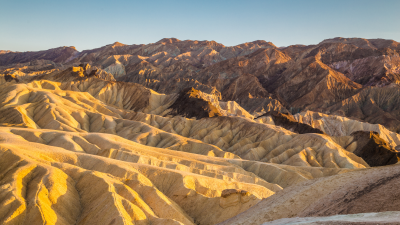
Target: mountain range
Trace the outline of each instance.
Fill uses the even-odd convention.
[[[397,187],[400,168],[400,43],[392,40],[352,38],[327,39],[315,45],[295,45],[282,48],[261,40],[228,47],[214,41],[197,41],[166,38],[155,43],[138,45],[126,45],[118,42],[96,49],[80,51],[73,47],[62,47],[34,52],[0,51],[0,224],[250,224],[302,224],[308,221],[312,224],[376,224],[397,224],[392,219],[400,214]]]

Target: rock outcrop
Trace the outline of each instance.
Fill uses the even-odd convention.
[[[201,92],[193,88],[188,88],[181,91],[178,96],[176,100],[169,108],[171,110],[168,115],[179,115],[190,118],[194,117],[197,119],[212,117],[218,116],[222,116],[222,114],[218,108],[208,101],[203,97]]]
[[[292,115],[288,114],[284,114],[277,111],[270,111],[257,118],[254,119],[259,119],[263,120],[262,116],[263,117],[270,117],[271,119],[271,123],[277,126],[279,126],[291,131],[294,132],[301,134],[308,133],[317,133],[324,134],[324,132],[307,124],[302,123],[297,121],[296,120]]]
[[[364,159],[368,164],[368,165],[372,167],[389,165],[398,163],[400,160],[400,154],[397,150],[393,149],[381,138],[377,132],[369,131],[370,132],[362,131],[357,131],[351,134],[352,138],[352,142],[348,145],[354,145],[345,149],[349,149],[352,148],[352,152],[356,155]]]

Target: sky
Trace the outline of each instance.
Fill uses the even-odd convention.
[[[177,38],[181,40],[213,40],[228,46],[259,40],[270,41],[279,47],[297,44],[316,44],[325,39],[337,37],[354,37],[391,39],[400,42],[400,0],[337,0],[333,1],[323,0],[248,0],[244,1],[230,0],[204,0],[200,1],[184,0],[154,0],[150,1],[116,0],[0,0],[0,50],[23,51],[38,51],[63,46],[75,46],[79,51],[96,48],[118,41],[125,44],[144,44],[153,43],[163,38]]]

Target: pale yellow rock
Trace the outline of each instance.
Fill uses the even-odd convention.
[[[274,192],[262,186],[255,184],[256,180],[251,183],[242,183],[245,179],[235,176],[229,179],[235,166],[227,173],[227,179],[219,179],[212,176],[211,164],[202,165],[201,161],[191,160],[191,157],[181,153],[168,156],[167,152],[174,153],[170,150],[158,152],[162,149],[154,149],[119,138],[115,139],[112,135],[86,135],[68,132],[53,132],[37,130],[36,134],[31,133],[30,129],[2,128],[0,145],[2,166],[1,171],[6,171],[21,168],[21,172],[8,173],[11,177],[2,177],[1,184],[14,187],[15,193],[26,187],[24,183],[19,187],[15,183],[19,180],[10,178],[31,171],[37,171],[50,176],[54,173],[60,173],[56,177],[64,176],[72,185],[71,189],[76,197],[66,197],[69,202],[76,199],[76,203],[59,203],[61,208],[68,211],[73,207],[78,207],[75,214],[69,214],[48,209],[42,220],[52,223],[63,216],[70,215],[66,220],[78,220],[79,224],[94,224],[119,218],[123,221],[141,221],[145,224],[156,222],[161,218],[177,220],[185,224],[191,224],[191,215],[195,220],[213,221],[221,221],[235,215],[255,204],[262,198],[268,197]],[[252,200],[235,205],[235,210],[225,211],[219,205],[219,199],[222,191],[228,188],[238,188],[248,190],[258,197]],[[73,146],[64,141],[59,142],[61,136],[69,136],[71,141],[80,136],[91,144],[103,148],[98,153],[101,157],[82,151],[76,151],[77,146]],[[59,177],[53,181],[48,180],[50,187],[44,182],[46,195],[64,195],[63,188],[68,189]],[[42,132],[39,136],[50,143],[57,143],[58,148],[24,140],[32,135],[37,137],[38,132]],[[45,198],[38,197],[39,211],[47,207],[51,208],[58,201]],[[205,216],[204,207],[212,209],[216,212],[220,211],[220,218],[210,218]],[[169,157],[182,158],[182,163],[175,163],[175,170],[169,169],[166,163],[170,160],[176,161]],[[126,150],[106,155],[102,153],[112,146],[121,146],[117,149]],[[27,197],[31,201],[29,195],[21,200],[13,209],[17,210],[22,207],[29,209],[30,205],[24,206]],[[189,164],[200,168],[193,171],[184,168],[187,161],[193,161]],[[0,199],[0,203],[8,205],[9,197]],[[6,216],[1,221],[13,220],[12,215]],[[136,159],[128,153],[140,152]],[[218,164],[230,164],[227,162],[221,161],[213,166],[220,167]],[[105,204],[109,205],[106,212],[101,210]],[[281,188],[263,182],[276,190]],[[147,162],[142,159],[146,154],[149,158]],[[203,169],[209,176],[200,175]],[[94,207],[100,210],[85,210]],[[24,138],[13,133],[24,134]],[[194,200],[200,204],[191,205]],[[242,170],[244,177],[248,173]],[[26,165],[32,165],[29,170]],[[192,197],[187,198],[185,193]],[[160,223],[169,223],[168,220]],[[105,155],[112,159],[104,158]],[[58,188],[51,189],[54,185]],[[241,168],[236,169],[239,173]],[[61,224],[70,224],[65,222]]]
[[[28,220],[36,224],[215,224],[233,217],[286,188],[311,179],[336,175],[368,166],[363,160],[344,148],[347,138],[316,134],[297,134],[274,125],[267,117],[254,122],[253,117],[233,102],[221,103],[227,116],[214,118],[190,119],[178,116],[164,117],[177,95],[160,94],[139,85],[101,80],[93,77],[87,79],[81,67],[77,67],[75,72],[79,78],[61,77],[55,78],[49,73],[45,79],[26,83],[7,82],[0,80],[0,224],[18,224]],[[223,198],[223,191],[231,189],[244,191]],[[221,104],[214,95],[209,95],[210,101]],[[134,60],[120,56],[117,61]]]
[[[354,120],[339,116],[333,115],[328,115],[321,113],[309,111],[305,111],[293,116],[300,122],[308,124],[312,126],[321,130],[327,134],[333,136],[348,136],[352,133],[356,131],[374,131],[378,133],[380,137],[386,141],[391,147],[396,148],[400,143],[400,135],[394,132],[389,131],[388,129],[383,126],[379,124],[371,124]]]

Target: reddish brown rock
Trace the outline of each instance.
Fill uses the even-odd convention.
[[[12,64],[23,63],[25,63],[36,60],[50,60],[57,63],[62,63],[66,62],[71,58],[79,52],[74,48],[76,47],[64,47],[66,46],[47,50],[43,51],[33,52],[9,52],[4,54],[0,54],[0,66],[4,66]]]

